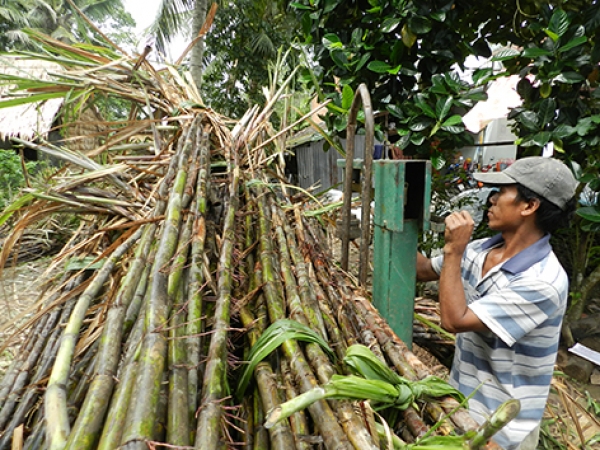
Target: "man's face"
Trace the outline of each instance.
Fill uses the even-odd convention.
[[[488,211],[489,228],[495,231],[505,231],[517,228],[522,222],[523,218],[521,212],[527,205],[527,203],[519,199],[518,193],[516,185],[504,185],[499,187],[499,190],[490,197],[490,207]]]

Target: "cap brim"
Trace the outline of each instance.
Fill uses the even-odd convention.
[[[477,172],[472,174],[473,178],[477,181],[479,181],[485,184],[498,185],[514,184],[517,182],[503,172]]]

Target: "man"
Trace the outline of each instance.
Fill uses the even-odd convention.
[[[455,212],[446,218],[445,241],[442,255],[431,260],[417,253],[417,276],[420,281],[439,280],[439,298],[442,327],[457,334],[456,350],[449,381],[466,396],[474,394],[469,403],[469,410],[476,421],[482,424],[501,403],[511,398],[520,399],[522,411],[493,439],[504,448],[524,450],[536,449],[540,424],[548,395],[559,343],[560,330],[568,295],[568,277],[549,245],[550,232],[567,223],[574,209],[576,182],[570,170],[558,160],[539,157],[529,157],[518,160],[503,172],[475,173],[474,179],[498,187],[499,191],[490,198],[491,205],[488,211],[488,227],[500,233],[494,237],[469,243],[474,224],[467,211]]]

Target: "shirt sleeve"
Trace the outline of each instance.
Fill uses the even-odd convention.
[[[430,259],[432,268],[439,276],[441,273],[441,271],[443,263],[443,255],[439,255]]]
[[[534,280],[528,277],[527,279],[515,280],[504,289],[482,296],[468,306],[490,330],[509,346],[510,346],[537,327],[555,313],[559,306],[560,295],[554,287],[546,282]]]

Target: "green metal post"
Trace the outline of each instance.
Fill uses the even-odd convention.
[[[416,276],[416,256],[419,232],[421,228],[427,230],[429,226],[429,210],[431,190],[431,166],[429,161],[403,160],[380,160],[374,162],[375,193],[374,240],[373,303],[398,336],[408,347],[412,349],[412,333]]]

